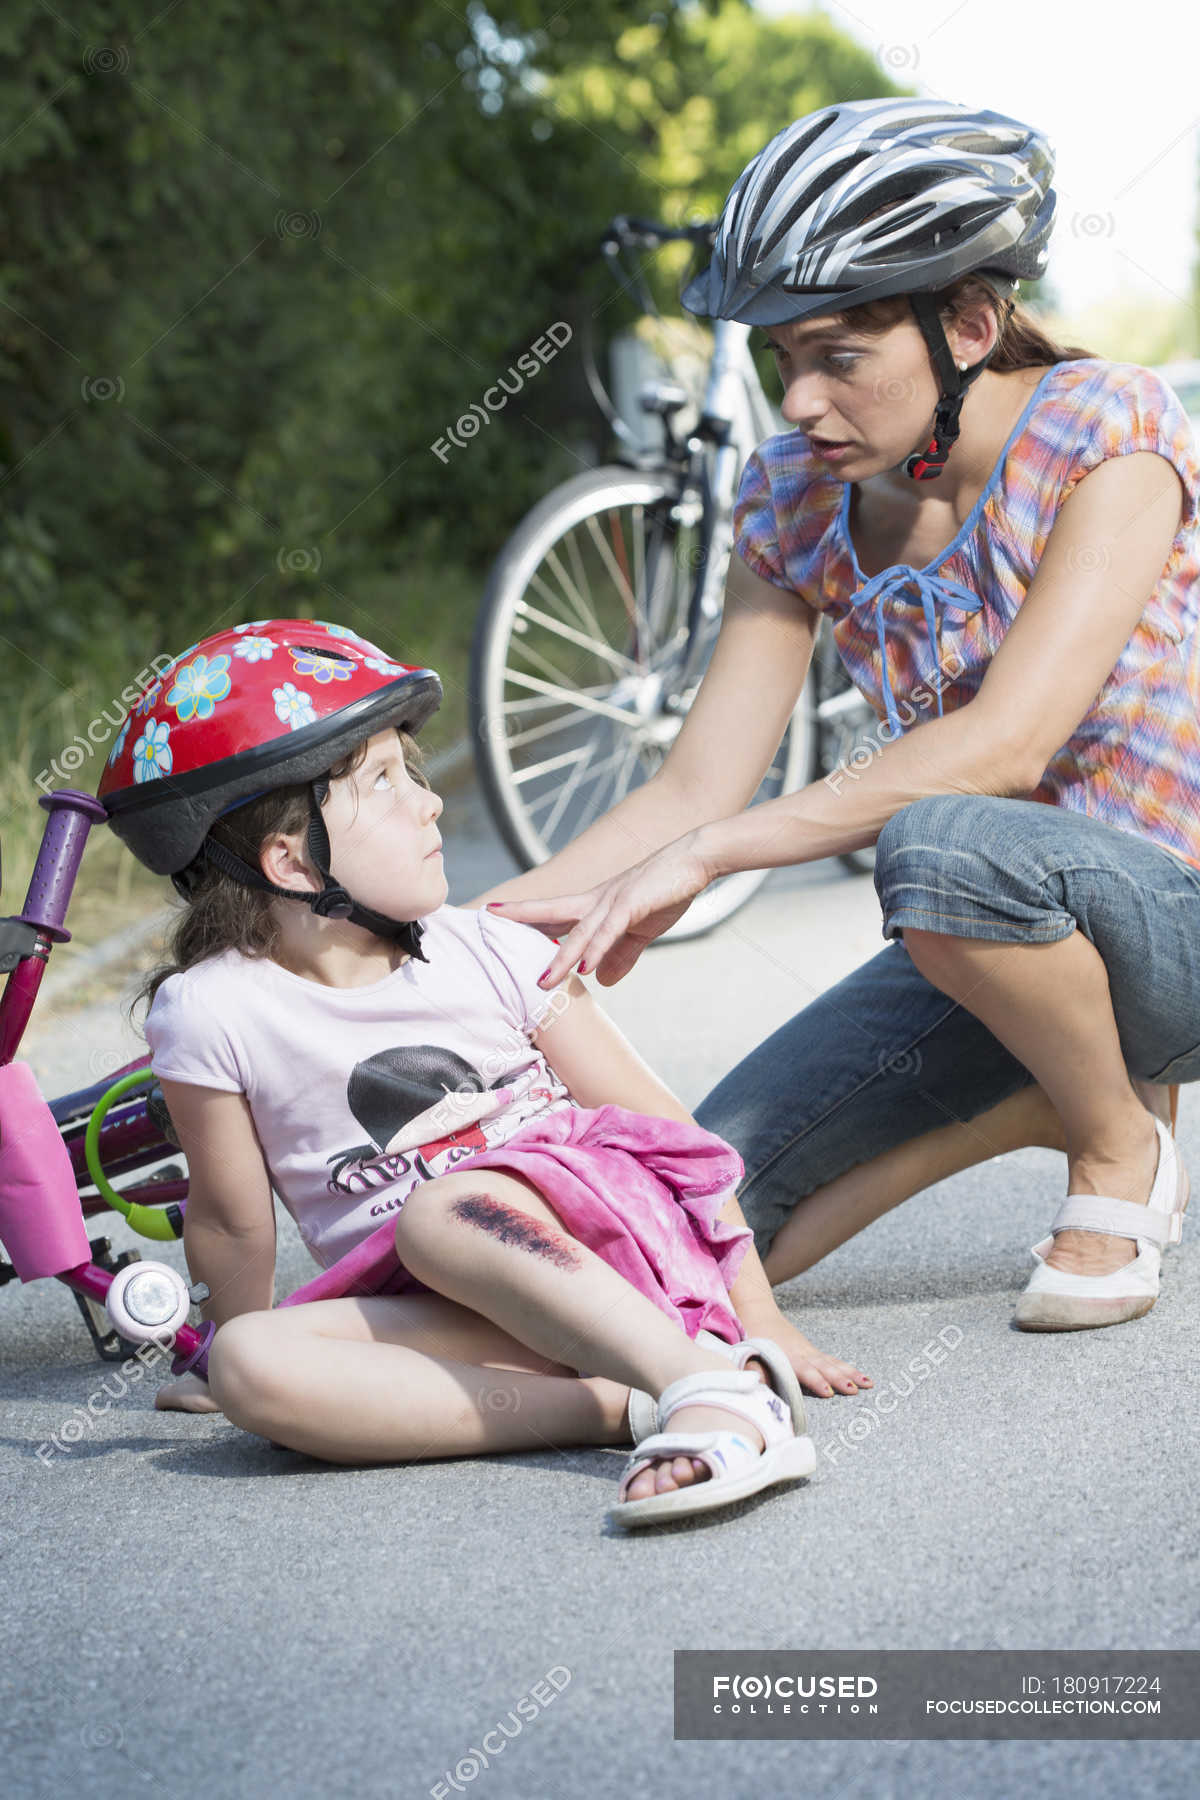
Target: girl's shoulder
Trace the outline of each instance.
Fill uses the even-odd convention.
[[[261,965],[266,959],[251,958],[236,950],[226,950],[204,958],[184,969],[175,970],[158,984],[147,1015],[147,1021],[181,1009],[205,1008],[218,1011],[226,998],[236,995],[244,999],[249,986],[257,986],[261,980]]]
[[[434,958],[452,947],[490,972],[498,965],[510,971],[525,972],[533,961],[542,969],[552,953],[553,941],[533,926],[488,912],[483,908],[467,908],[446,904],[422,921],[427,935],[423,946],[429,953],[432,967]]]
[[[452,948],[487,980],[504,1009],[515,1014],[525,1026],[535,1029],[549,1002],[549,995],[537,986],[538,978],[552,957],[554,941],[535,927],[476,908],[457,907],[446,904],[423,921],[428,936],[422,945],[430,957],[430,980],[436,979],[439,962],[445,966],[447,949]]]

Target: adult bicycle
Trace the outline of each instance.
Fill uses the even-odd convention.
[[[492,569],[476,625],[470,668],[470,715],[479,781],[499,833],[522,869],[545,861],[659,769],[691,705],[719,634],[738,478],[754,447],[786,428],[764,392],[749,348],[749,327],[718,319],[696,422],[684,435],[677,426],[690,398],[683,385],[663,376],[642,383],[637,404],[661,423],[662,448],[649,453],[612,403],[597,370],[589,331],[582,335],[589,388],[622,446],[626,460],[592,469],[558,486],[529,513],[507,542]],[[844,670],[828,627],[822,620],[809,676],[777,752],[751,804],[795,790],[847,759],[877,719]],[[601,252],[645,315],[658,314],[644,273],[626,258],[678,240],[711,250],[714,221],[677,228],[618,216],[603,235]],[[663,939],[694,937],[733,915],[757,890],[770,871],[748,869],[721,878],[700,895]],[[873,850],[848,852],[840,859],[857,873],[873,867]]]

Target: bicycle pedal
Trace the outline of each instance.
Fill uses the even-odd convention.
[[[143,1346],[124,1337],[113,1324],[105,1306],[88,1295],[72,1290],[98,1356],[105,1361],[121,1361],[137,1352]],[[114,1259],[110,1240],[104,1237],[89,1241],[90,1260],[97,1267],[114,1274],[131,1263],[143,1260],[137,1248],[126,1250]]]

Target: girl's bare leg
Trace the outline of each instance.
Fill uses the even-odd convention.
[[[907,1141],[855,1167],[801,1199],[774,1238],[762,1263],[772,1285],[779,1285],[799,1275],[899,1203],[966,1168],[1016,1149],[1039,1146],[1066,1151],[1066,1141],[1059,1115],[1042,1087],[1034,1081],[968,1122],[955,1121]],[[1169,1088],[1132,1078],[1131,1084],[1145,1107],[1170,1126]]]
[[[625,1409],[631,1384],[656,1394],[682,1375],[730,1367],[720,1355],[697,1345],[651,1301],[565,1231],[553,1210],[530,1185],[497,1170],[440,1176],[410,1194],[397,1225],[397,1250],[407,1269],[436,1292],[499,1328],[503,1343],[474,1328],[471,1342],[463,1343],[461,1315],[426,1311],[424,1346],[348,1339],[315,1332],[297,1318],[346,1301],[241,1315],[218,1330],[208,1359],[214,1396],[233,1423],[332,1462],[386,1462],[578,1443],[628,1443]],[[707,1467],[692,1458],[674,1458],[646,1471],[630,1491],[633,1499],[708,1477]],[[716,1408],[688,1407],[673,1414],[672,1429],[727,1430],[735,1417]],[[513,1343],[531,1368],[487,1367],[461,1358]],[[389,1315],[365,1310],[397,1305],[406,1296],[349,1302],[367,1326],[378,1329]],[[763,1442],[739,1414],[738,1432]],[[572,1372],[579,1365],[603,1372],[583,1379]],[[324,1320],[343,1329],[350,1315]],[[390,1314],[410,1328],[413,1314]]]

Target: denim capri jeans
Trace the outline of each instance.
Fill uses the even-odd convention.
[[[857,1164],[952,1121],[968,1122],[1035,1078],[973,1014],[930,983],[916,968],[899,936],[906,926],[958,937],[1029,943],[1055,942],[1080,928],[1104,959],[1120,1041],[1131,1076],[1176,1085],[1200,1079],[1200,870],[1148,840],[1063,807],[1009,797],[936,795],[901,807],[878,835],[874,876],[887,946],[800,1011],[731,1071],[694,1111],[698,1122],[736,1147],[746,1164],[738,1199],[761,1256],[800,1200]]]

